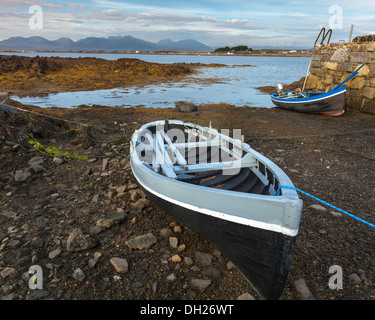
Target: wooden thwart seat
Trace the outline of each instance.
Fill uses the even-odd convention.
[[[231,150],[221,142],[226,142],[226,140],[220,141],[217,136],[212,140],[208,139],[205,141],[181,143],[173,143],[170,138],[162,129],[153,134],[146,133],[145,138],[151,143],[144,148],[149,151],[152,149],[152,169],[157,172],[161,169],[163,175],[173,179],[178,179],[178,175],[200,172],[229,169],[239,169],[246,167],[250,167],[258,165],[255,159],[250,153],[246,153],[242,158],[243,150]],[[185,158],[185,153],[181,154],[181,150],[185,151],[191,148],[195,148],[198,152],[200,148],[213,147],[211,146],[217,146],[228,155],[229,160],[217,162],[207,163],[189,164]]]

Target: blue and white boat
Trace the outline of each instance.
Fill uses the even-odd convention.
[[[344,114],[346,109],[346,103],[347,93],[346,86],[343,86],[346,82],[353,78],[364,65],[363,63],[361,66],[342,82],[331,90],[327,92],[305,92],[301,89],[297,89],[294,91],[283,91],[282,84],[276,85],[277,93],[271,94],[271,100],[277,107],[293,111],[304,113],[310,113],[321,114],[331,116],[340,116]]]
[[[280,108],[298,112],[320,114],[332,116],[340,116],[345,113],[346,107],[346,98],[347,94],[346,89],[346,85],[342,87],[325,93],[314,92],[304,93],[297,91],[284,91],[272,94],[271,99],[276,106]]]

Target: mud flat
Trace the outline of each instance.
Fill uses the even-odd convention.
[[[24,95],[35,96],[52,93],[71,91],[78,91],[102,89],[108,89],[133,85],[142,85],[167,81],[176,80],[186,75],[191,74],[196,66],[182,63],[170,64],[162,64],[147,62],[137,59],[132,59],[124,58],[116,60],[109,60],[89,57],[79,58],[43,57],[38,57],[4,56],[0,57],[0,87],[2,92],[9,92],[12,94],[23,96]]]

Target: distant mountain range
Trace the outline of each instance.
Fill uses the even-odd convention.
[[[20,37],[12,37],[6,40],[0,41],[0,49],[17,50],[41,50],[66,51],[99,50],[108,51],[159,51],[163,50],[184,51],[212,51],[212,49],[204,44],[195,40],[190,39],[178,41],[173,41],[169,39],[159,41],[157,43],[146,41],[129,36],[111,36],[107,38],[90,37],[74,41],[67,37],[63,37],[53,41],[40,37],[33,36],[28,38]]]

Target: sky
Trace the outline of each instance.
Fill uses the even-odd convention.
[[[154,42],[164,39],[176,41],[187,39],[194,39],[214,48],[228,46],[246,45],[253,48],[311,48],[322,27],[333,30],[331,42],[348,41],[351,25],[354,25],[353,37],[357,35],[365,35],[375,33],[375,0],[316,0],[312,1],[296,0],[277,1],[263,0],[155,0],[85,0],[78,2],[55,0],[0,0],[0,41],[15,36],[40,36],[53,41],[61,37],[68,37],[75,41],[88,37],[130,36]]]

